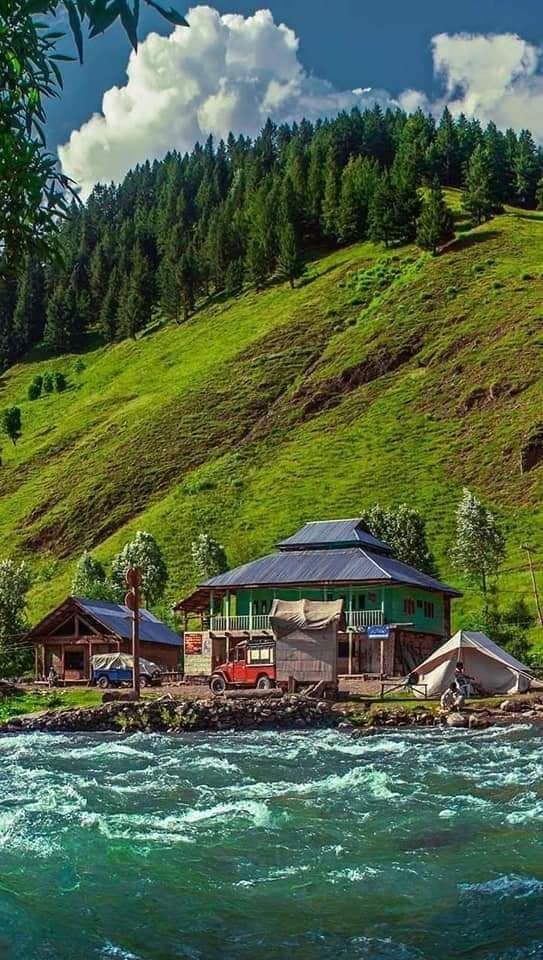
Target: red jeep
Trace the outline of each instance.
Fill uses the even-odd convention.
[[[242,687],[262,689],[269,689],[275,685],[276,679],[275,654],[275,644],[273,640],[266,640],[257,642],[243,641],[236,645],[230,652],[228,661],[220,665],[214,670],[210,680],[210,688],[213,693],[222,693],[228,687]]]

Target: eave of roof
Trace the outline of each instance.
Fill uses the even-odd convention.
[[[462,596],[459,591],[386,555],[372,553],[359,547],[349,547],[336,549],[281,551],[248,563],[211,579],[201,584],[201,588],[214,589],[256,588],[345,585],[372,584],[403,584],[453,596]]]

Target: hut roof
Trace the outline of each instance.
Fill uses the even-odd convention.
[[[121,639],[131,639],[131,612],[125,605],[106,601],[75,597],[69,597],[33,628],[30,634],[31,637],[50,633],[72,614],[79,611],[105,628],[107,632]],[[153,614],[144,608],[140,608],[140,640],[145,642],[181,646],[181,638]]]

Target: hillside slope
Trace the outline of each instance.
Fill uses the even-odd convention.
[[[509,529],[509,553],[502,581],[505,602],[531,592],[520,545],[526,538],[543,550],[542,518],[543,464],[521,476],[519,458],[524,437],[543,416],[543,220],[537,215],[511,211],[462,236],[437,260],[413,250],[384,251],[368,243],[340,250],[309,265],[306,280],[294,291],[282,284],[205,307],[185,326],[168,325],[112,347],[89,350],[84,356],[85,369],[77,374],[76,357],[28,361],[15,366],[2,380],[1,407],[16,403],[23,411],[23,437],[16,447],[4,442],[0,495],[0,555],[26,556],[37,574],[30,614],[37,616],[68,592],[74,561],[86,546],[107,560],[138,527],[152,531],[165,548],[171,573],[168,603],[194,585],[189,543],[196,533],[207,529],[224,542],[232,565],[254,557],[309,518],[353,515],[375,502],[409,501],[424,512],[442,574],[456,581],[447,559],[455,505],[466,483],[498,509]],[[65,371],[71,388],[30,403],[25,396],[33,375],[51,369]]]

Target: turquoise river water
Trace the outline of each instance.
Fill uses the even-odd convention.
[[[29,734],[0,738],[0,957],[4,960],[294,960],[441,960],[447,958],[518,960],[543,957],[543,751],[540,731],[514,727],[469,733],[461,731],[400,731],[355,741],[336,731],[189,735],[179,738],[155,735],[111,736]]]

